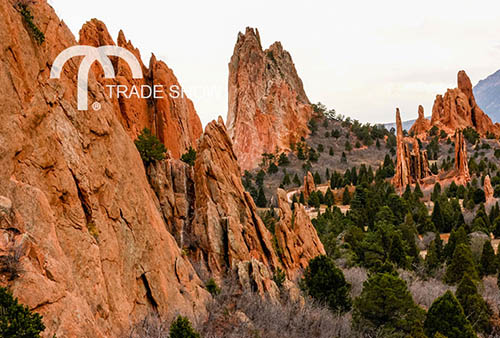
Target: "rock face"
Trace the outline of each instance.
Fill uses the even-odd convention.
[[[304,177],[304,189],[303,194],[304,192],[304,198],[307,203],[307,201],[312,192],[316,190],[316,184],[315,186],[314,179],[312,173],[308,171],[307,175],[305,176]]]
[[[455,135],[455,161],[456,179],[457,183],[464,184],[470,180],[470,176],[468,166],[467,154],[467,150],[465,140],[461,129],[457,129]]]
[[[491,184],[491,181],[489,175],[486,175],[485,179],[484,177],[484,189],[485,197],[486,201],[491,201],[493,198],[494,194],[494,190]]]
[[[409,184],[414,184],[431,175],[428,163],[427,153],[426,150],[420,150],[419,144],[417,138],[408,137],[404,137],[399,109],[397,107],[396,112],[397,140],[396,168],[392,183],[397,189],[402,190]],[[411,143],[412,148],[408,147]]]
[[[307,124],[312,115],[312,108],[304,91],[302,81],[298,76],[290,54],[284,50],[279,42],[275,42],[266,50],[262,49],[258,29],[247,28],[245,34],[239,33],[233,55],[229,64],[229,77],[228,88],[229,108],[226,122],[229,134],[233,142],[234,150],[242,169],[250,169],[256,167],[261,158],[262,153],[273,153],[277,151],[289,151],[291,143],[299,141],[301,137],[306,137],[309,133]]]
[[[183,256],[159,211],[157,200],[148,183],[142,162],[134,144],[122,125],[123,121],[91,71],[89,79],[89,95],[103,105],[100,111],[77,111],[76,106],[76,81],[79,63],[78,58],[70,60],[65,66],[60,79],[49,80],[50,67],[59,52],[77,43],[66,25],[58,19],[53,10],[45,1],[39,1],[29,6],[34,22],[45,35],[45,40],[41,45],[36,42],[13,1],[0,1],[0,97],[0,195],[5,197],[0,215],[0,244],[2,253],[13,248],[18,252],[22,273],[12,280],[2,280],[22,302],[43,315],[46,326],[46,336],[71,337],[119,337],[148,313],[155,311],[165,318],[182,312],[190,317],[203,316],[205,303],[209,295],[188,259]]]
[[[279,260],[272,246],[271,235],[258,215],[256,207],[249,193],[245,191],[241,179],[240,169],[223,121],[220,117],[218,122],[213,121],[206,126],[205,132],[201,138],[199,144],[198,153],[194,168],[195,193],[196,197],[194,218],[191,232],[192,236],[190,245],[193,249],[198,260],[202,262],[211,274],[220,275],[228,267],[232,267],[242,261],[249,261],[253,258],[267,266],[274,267],[279,265]]]
[[[98,81],[102,84],[125,85],[129,88],[134,84],[139,87],[143,85],[156,86],[162,86],[163,90],[159,95],[163,98],[151,99],[144,99],[133,96],[129,98],[121,96],[117,98],[114,92],[112,101],[118,117],[132,139],[136,139],[143,128],[147,127],[163,142],[174,158],[178,158],[191,146],[196,148],[196,141],[202,133],[201,123],[191,100],[185,96],[175,98],[172,89],[180,90],[181,87],[172,70],[162,61],[158,61],[154,55],[150,57],[149,68],[143,66],[140,53],[131,42],[126,40],[124,33],[120,31],[117,40],[117,45],[132,52],[140,62],[144,75],[144,79],[133,79],[130,69],[126,62],[120,58],[112,58],[116,74],[116,79],[104,79],[104,74],[98,65],[93,66]],[[79,33],[80,37],[79,45],[90,45],[96,47],[106,45],[115,45],[104,23],[96,19],[92,20],[84,24]]]
[[[491,120],[481,109],[476,103],[472,89],[472,85],[470,80],[466,73],[462,70],[457,75],[458,88],[452,89],[448,89],[444,96],[437,95],[433,106],[431,122],[431,126],[436,126],[440,129],[451,135],[458,129],[462,129],[468,127],[474,128],[482,137],[489,133],[500,136],[500,124],[494,124]]]
[[[296,203],[294,210],[292,211],[287,201],[287,196],[284,190],[278,189],[277,193],[278,205],[280,212],[280,221],[277,223],[275,232],[278,245],[282,252],[281,258],[290,281],[298,278],[303,270],[307,267],[309,260],[319,255],[325,254],[324,248],[311,221],[304,208],[300,203]]]
[[[419,105],[418,110],[418,117],[414,124],[412,126],[409,131],[409,133],[417,137],[420,135],[424,135],[428,133],[428,132],[431,128],[431,123],[429,119],[425,118],[424,114],[424,110],[423,106]]]

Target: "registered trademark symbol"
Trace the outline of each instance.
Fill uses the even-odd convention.
[[[97,111],[101,109],[101,105],[100,103],[96,101],[96,103],[95,101],[92,105],[93,110]]]

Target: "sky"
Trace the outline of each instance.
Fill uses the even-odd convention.
[[[145,65],[153,53],[173,70],[188,97],[192,99],[203,125],[220,115],[226,120],[228,65],[238,33],[248,26],[258,28],[264,49],[275,41],[281,41],[284,48],[290,52],[310,102],[320,102],[342,114],[369,123],[394,122],[396,106],[400,108],[403,120],[416,118],[418,105],[423,104],[426,116],[430,115],[435,96],[455,87],[457,72],[464,68],[474,84],[500,68],[500,0],[461,1],[457,0],[421,1],[312,1],[269,1],[255,0],[243,2],[235,1],[174,1],[88,0],[84,1],[48,0],[78,39],[78,31],[85,22],[93,18],[102,19],[115,41],[120,28],[140,51]]]

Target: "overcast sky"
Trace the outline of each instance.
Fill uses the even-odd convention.
[[[430,115],[435,95],[456,86],[456,74],[461,68],[466,71],[474,84],[500,68],[500,1],[461,1],[455,0],[425,1],[269,1],[254,0],[245,2],[231,1],[133,1],[89,0],[83,1],[49,0],[59,16],[63,19],[78,39],[78,32],[83,23],[92,18],[103,20],[115,41],[120,28],[141,52],[143,60],[147,65],[152,52],[172,69],[194,104],[204,125],[219,115],[225,119],[227,114],[227,92],[228,64],[239,31],[244,31],[246,26],[258,27],[264,49],[278,39],[291,54],[311,103],[320,101],[339,112],[365,122],[393,122],[395,107],[400,107],[403,120],[416,118],[418,104],[423,104],[426,115]]]

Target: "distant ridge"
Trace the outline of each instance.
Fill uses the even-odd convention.
[[[484,112],[489,115],[493,122],[500,122],[500,70],[499,70],[484,79],[479,81],[477,85],[473,89],[474,94],[477,103]]]

